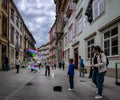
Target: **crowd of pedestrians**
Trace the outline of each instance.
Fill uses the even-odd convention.
[[[97,91],[96,90],[97,96],[95,96],[95,99],[99,99],[103,98],[102,94],[103,88],[104,77],[106,73],[107,69],[106,64],[107,62],[106,57],[104,53],[101,49],[100,46],[96,46],[93,48],[94,58],[93,56],[93,61],[91,62],[94,62],[90,65],[92,69],[91,75],[92,81],[95,84]],[[69,60],[69,64],[67,68],[68,68],[67,75],[69,79],[68,80],[69,82],[69,86],[68,91],[74,91],[74,74],[75,64],[72,62],[74,62],[72,58],[70,59]],[[51,68],[49,67],[52,67],[52,69],[56,69],[57,65],[49,61],[51,60],[48,58],[44,61],[45,71],[45,76],[50,76],[50,70]],[[79,57],[79,61],[78,59],[80,75],[79,76],[84,78],[85,71],[85,67],[84,60],[80,55]],[[16,69],[16,73],[19,73],[19,70],[21,62],[18,56],[17,55],[15,62]],[[4,70],[8,71],[9,69],[9,60],[7,56],[4,61]],[[60,70],[63,69],[64,71],[65,67],[65,63],[63,59],[62,61],[58,63],[58,66]],[[40,71],[40,67],[43,65],[40,63],[38,65]]]

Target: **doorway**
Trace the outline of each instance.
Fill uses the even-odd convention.
[[[78,69],[78,48],[75,48],[74,51],[74,59],[75,69]]]

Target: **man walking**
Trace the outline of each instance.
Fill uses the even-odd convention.
[[[17,55],[15,63],[16,67],[17,73],[19,73],[19,69],[20,61],[18,56]]]
[[[82,58],[80,57],[82,56],[79,56],[79,60],[80,68],[80,77],[84,77],[84,63]]]
[[[45,63],[45,76],[48,76],[46,75],[50,76],[50,64],[49,59],[48,57]]]

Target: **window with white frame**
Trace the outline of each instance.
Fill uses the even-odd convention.
[[[20,17],[16,16],[16,24],[19,28],[19,18]]]
[[[14,10],[15,9],[11,8],[11,18],[14,23]]]
[[[93,19],[95,19],[104,12],[105,6],[105,1],[103,0],[94,0],[93,3]]]
[[[73,36],[72,31],[72,24],[71,27],[70,27],[68,32],[69,36],[68,34],[69,38],[69,41],[71,41]]]
[[[67,31],[67,43],[69,43],[69,33]]]
[[[15,27],[11,26],[11,43],[14,44],[14,28]]]
[[[67,44],[67,34],[66,32],[64,38],[65,43],[65,47]]]
[[[20,35],[20,47],[22,47],[22,35]]]
[[[113,56],[118,55],[118,27],[116,27],[104,33],[104,51],[107,56]]]
[[[77,20],[77,34],[80,34],[82,32],[83,24],[83,20],[81,15]]]
[[[16,32],[16,41],[18,44],[19,40],[18,41],[19,38],[19,34],[17,30]]]
[[[94,38],[90,39],[87,41],[87,58],[89,58],[93,57],[93,53],[92,53],[94,46]]]
[[[14,51],[15,50],[11,49],[11,58],[10,56],[11,60],[11,64],[14,64],[14,55],[13,57],[14,53]]]

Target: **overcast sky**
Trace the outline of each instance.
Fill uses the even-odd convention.
[[[34,38],[36,41],[36,47],[39,47],[44,44],[48,42],[49,40],[49,32],[55,20],[55,7],[54,0],[14,0],[15,3],[25,23],[29,30],[32,34]]]

